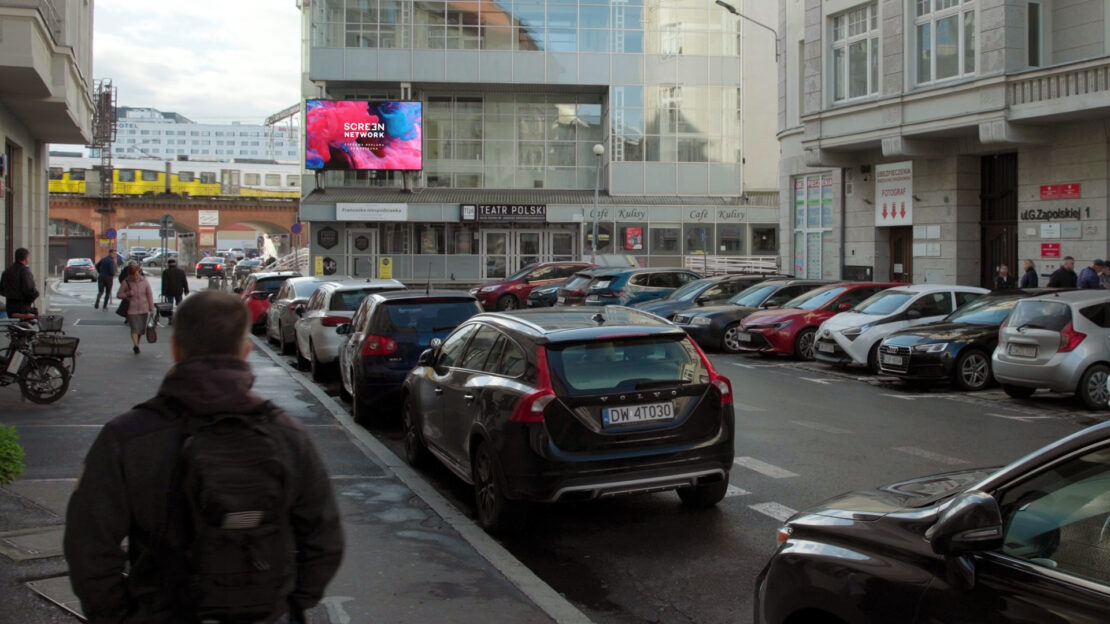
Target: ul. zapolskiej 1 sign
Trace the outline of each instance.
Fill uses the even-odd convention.
[[[912,160],[902,162],[879,165],[875,166],[875,223],[877,227],[912,225],[913,192],[912,187]]]

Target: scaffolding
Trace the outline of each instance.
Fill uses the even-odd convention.
[[[93,120],[93,141],[87,148],[98,150],[101,162],[99,169],[99,180],[100,212],[106,213],[111,211],[110,201],[112,193],[113,178],[112,147],[117,137],[117,91],[110,79],[101,79],[96,81],[94,98],[95,104]]]

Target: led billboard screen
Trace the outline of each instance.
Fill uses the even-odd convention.
[[[357,170],[422,170],[422,106],[420,102],[396,101],[378,102],[356,101],[307,100],[306,105],[306,167],[310,169]]]

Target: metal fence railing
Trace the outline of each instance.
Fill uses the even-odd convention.
[[[704,275],[735,274],[763,274],[776,273],[780,271],[778,257],[760,256],[724,256],[702,255],[688,255],[683,257],[683,267],[698,272]]]

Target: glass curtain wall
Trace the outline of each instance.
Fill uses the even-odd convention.
[[[638,86],[612,86],[610,92],[613,160],[620,162],[687,162],[738,163],[741,156],[740,133],[740,92],[736,87],[716,86]]]

